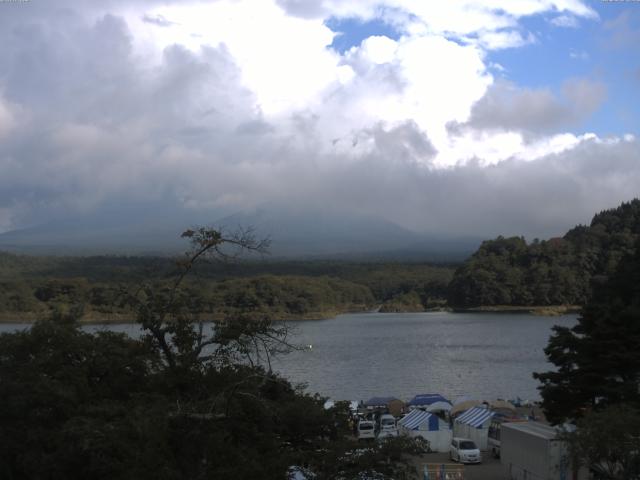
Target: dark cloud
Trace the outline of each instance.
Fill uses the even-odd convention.
[[[606,88],[602,83],[582,78],[575,78],[564,83],[562,91],[563,95],[560,99],[548,89],[532,89],[518,87],[508,81],[500,81],[492,85],[481,99],[473,106],[469,120],[464,123],[453,123],[448,126],[452,133],[469,128],[480,130],[518,130],[527,132],[542,133],[555,131],[559,128],[576,125],[590,116],[601,106],[606,96]]]
[[[143,22],[147,23],[161,27],[169,27],[178,24],[175,22],[173,22],[167,19],[162,15],[156,15],[144,14],[142,18]]]

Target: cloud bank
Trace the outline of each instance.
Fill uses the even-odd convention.
[[[4,11],[0,21],[0,232],[95,210],[108,203],[174,205],[197,211],[239,210],[271,202],[375,214],[414,230],[451,235],[525,234],[532,236],[555,235],[579,221],[587,221],[593,212],[639,195],[640,145],[632,135],[603,139],[592,133],[574,134],[569,130],[594,113],[608,97],[605,85],[591,78],[567,78],[563,92],[525,88],[496,78],[486,56],[494,49],[516,48],[538,40],[519,21],[526,16],[543,15],[596,22],[597,14],[579,0],[421,2],[417,1],[306,1],[120,2],[115,0],[78,6],[77,2],[31,3]],[[336,33],[326,26],[329,18],[383,19],[399,33],[398,37],[371,36],[342,53],[330,48]]]

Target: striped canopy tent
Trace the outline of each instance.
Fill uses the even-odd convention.
[[[459,416],[455,421],[457,423],[465,424],[475,428],[482,428],[486,421],[495,415],[495,412],[492,411],[485,408],[474,407]]]
[[[452,436],[452,432],[448,423],[439,418],[437,415],[418,409],[414,409],[407,415],[398,422],[399,433],[412,438],[421,437],[429,442],[429,450],[444,453],[449,451]]]
[[[439,420],[437,416],[421,410],[413,410],[397,423],[408,430],[422,430],[435,431],[439,430]]]
[[[491,420],[495,413],[487,408],[477,407],[473,407],[463,413],[456,418],[453,427],[453,435],[456,437],[468,438],[475,442],[481,450],[487,450],[488,431]]]
[[[450,415],[454,416],[460,413],[482,404],[482,402],[478,400],[466,400],[454,404],[450,411]]]

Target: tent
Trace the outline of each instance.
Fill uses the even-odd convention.
[[[477,406],[482,404],[482,402],[478,400],[466,400],[461,402],[455,403],[450,411],[450,415],[454,416],[460,413]]]
[[[403,413],[405,406],[404,402],[394,397],[372,397],[363,404],[369,409],[374,409],[381,408],[389,411],[389,413],[397,417]]]
[[[506,414],[512,413],[516,413],[516,408],[513,404],[508,401],[497,399],[499,400],[489,401],[489,405],[492,410],[499,411]]]
[[[451,404],[446,398],[439,394],[420,394],[415,396],[409,401],[407,405],[414,408],[426,408],[436,403],[447,404],[450,406]]]
[[[450,411],[452,407],[450,403],[448,402],[439,401],[433,403],[427,407],[426,411],[429,412],[448,412]]]
[[[462,414],[454,420],[453,435],[455,437],[467,438],[474,441],[481,450],[487,450],[488,429],[492,418],[496,413],[483,407],[474,407]]]
[[[452,434],[448,424],[435,415],[416,408],[398,422],[399,433],[411,437],[421,437],[430,442],[430,450],[440,452],[448,452],[451,441]]]

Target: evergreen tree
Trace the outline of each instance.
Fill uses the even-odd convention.
[[[584,308],[577,324],[572,328],[556,327],[545,351],[549,361],[558,367],[557,371],[533,374],[543,383],[540,389],[543,400],[543,407],[549,419],[554,423],[581,417],[588,411],[601,410],[610,405],[623,404],[640,406],[640,244],[638,241],[634,253],[622,259],[616,272],[607,280],[601,278],[594,283],[592,298]]]

